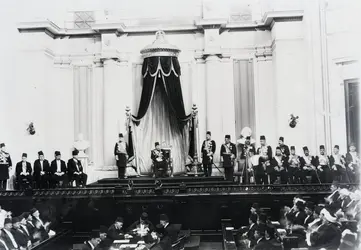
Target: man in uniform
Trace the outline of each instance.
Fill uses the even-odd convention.
[[[233,181],[234,163],[235,158],[237,157],[236,146],[235,144],[231,143],[230,139],[231,139],[230,135],[226,135],[225,138],[225,142],[221,147],[220,154],[221,162],[223,163],[223,167],[225,172],[225,176],[226,180]]]
[[[315,158],[311,155],[310,154],[307,146],[303,146],[304,156],[301,157],[301,161],[302,173],[303,183],[307,183],[307,176],[310,176],[311,178],[311,183],[320,183],[320,179],[319,181],[316,165],[317,167],[317,162]]]
[[[339,153],[339,146],[337,145],[335,145],[333,149],[333,153],[329,158],[331,169],[333,177],[333,180],[336,180],[343,183],[349,183],[349,180],[348,175],[346,171],[346,165],[345,167],[346,162],[344,157]]]
[[[61,160],[61,155],[60,151],[55,151],[55,158],[51,163],[51,170],[52,178],[51,176],[53,186],[61,186],[66,185],[67,179],[67,170],[66,166],[65,161]]]
[[[320,154],[316,156],[316,162],[317,168],[319,172],[320,181],[323,183],[330,183],[332,182],[332,178],[329,165],[329,159],[326,153],[325,152],[325,147],[324,145],[320,145]]]
[[[164,156],[164,153],[160,147],[159,141],[158,143],[157,141],[155,144],[155,150],[154,148],[151,152],[151,158],[153,162],[155,177],[158,178],[162,177],[166,177],[167,171],[167,164],[166,160]]]
[[[22,155],[22,161],[18,162],[16,165],[16,167],[15,172],[17,185],[20,190],[22,190],[27,187],[31,186],[32,182],[32,170],[30,162],[27,162],[27,155],[28,154],[24,153]]]
[[[206,140],[203,142],[201,151],[202,153],[202,161],[204,172],[206,177],[211,176],[212,173],[213,157],[214,154],[216,149],[216,144],[214,140],[211,140],[211,132],[209,131],[207,131],[206,136]]]
[[[121,179],[125,178],[125,173],[128,157],[129,153],[129,149],[128,144],[124,141],[124,137],[122,133],[120,133],[119,136],[119,141],[115,144],[114,153],[116,159],[116,163],[118,170],[118,178]]]
[[[74,179],[76,183],[76,187],[84,187],[86,184],[88,176],[83,172],[83,168],[81,162],[78,158],[79,151],[76,148],[72,153],[73,158],[69,159],[67,165],[68,169],[68,173],[70,182],[72,182]]]
[[[10,154],[6,152],[5,144],[1,142],[0,147],[0,189],[5,190],[6,190],[7,185],[7,181],[9,178],[9,168],[13,167],[12,166],[12,162],[11,159]]]
[[[259,155],[263,155],[262,151],[263,152],[266,152],[267,157],[268,155],[268,160],[271,160],[272,158],[272,150],[271,146],[267,145],[266,141],[266,137],[263,135],[261,135],[260,138],[260,145],[261,145],[257,150],[257,154]]]
[[[288,157],[284,154],[282,154],[282,151],[280,147],[277,147],[276,150],[275,156],[271,159],[272,172],[268,173],[270,174],[270,184],[274,184],[277,179],[277,177],[280,177],[280,184],[286,184],[288,179],[286,169],[287,171],[287,163]]]
[[[350,181],[353,183],[359,183],[360,177],[360,158],[357,152],[356,151],[356,147],[354,143],[351,143],[349,147],[349,150],[346,155],[346,162],[347,170],[351,179]]]
[[[284,143],[284,137],[280,137],[279,140],[279,147],[281,150],[282,155],[288,158],[290,154],[290,152],[289,147],[285,144]]]
[[[48,188],[49,186],[50,176],[51,174],[49,162],[44,157],[44,153],[41,151],[39,151],[38,154],[38,158],[34,163],[34,174],[33,172],[34,179],[36,183],[37,188]]]
[[[301,163],[300,165],[301,160],[299,156],[297,154],[296,156],[295,147],[293,146],[290,147],[291,150],[290,155],[288,161],[289,169],[288,167],[289,179],[291,184],[297,183],[297,184],[301,183]]]

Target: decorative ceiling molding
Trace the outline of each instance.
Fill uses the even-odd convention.
[[[42,20],[44,21],[26,22],[18,23],[17,27],[20,33],[35,32],[43,32],[53,38],[65,38],[63,37],[75,38],[99,36],[103,33],[114,33],[118,35],[125,34],[132,34],[153,33],[159,30],[159,25],[125,25],[124,22],[98,22],[92,25],[90,29],[69,29],[61,28],[51,21],[49,20]],[[162,26],[162,30],[168,33],[193,32],[203,32],[204,29],[213,28],[225,29],[230,31],[235,30],[259,30],[272,29],[273,24],[276,22],[281,22],[302,21],[304,15],[303,11],[275,11],[271,12],[266,12],[261,21],[257,22],[243,23],[245,22],[231,22],[225,19],[209,19],[195,20],[193,24],[183,24],[175,25],[177,24],[167,25],[166,23]]]

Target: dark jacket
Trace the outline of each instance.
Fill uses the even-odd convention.
[[[289,157],[290,153],[289,147],[287,145],[283,144],[284,145],[279,145],[279,147],[280,147],[282,152],[285,157]]]
[[[272,170],[267,171],[267,173],[271,172],[275,172],[275,169],[274,168],[279,166],[279,164],[275,157],[277,156],[273,157],[270,163],[270,167],[268,167]],[[282,167],[285,169],[282,171],[286,171],[288,162],[287,161],[287,157],[283,156],[281,160],[282,164]]]
[[[295,213],[294,222],[294,224],[299,225],[304,225],[304,222],[306,218],[306,215],[304,211],[300,211],[300,212]]]
[[[304,221],[304,225],[306,229],[308,227],[309,226],[307,225],[314,221],[314,218],[312,214],[308,216],[306,214],[306,217]]]
[[[331,223],[330,224],[326,224],[322,225],[319,229],[310,236],[311,241],[313,244],[311,245],[317,249],[324,248],[328,250],[330,250],[337,249],[340,243],[341,237],[341,231],[335,224]]]
[[[39,159],[38,159],[34,161],[34,174],[33,174],[35,178],[37,178],[41,176],[41,164]],[[49,160],[44,159],[43,162],[43,170],[45,173],[46,174],[50,174],[51,172],[50,165],[48,161]]]
[[[214,140],[211,140],[210,143],[211,144],[209,150],[213,153],[212,156],[212,161],[209,161],[208,150],[206,146],[206,141],[207,140],[203,141],[201,150],[202,154],[202,162],[213,162],[213,156],[216,150],[216,144]]]
[[[83,173],[83,168],[80,160],[76,160],[78,161],[76,163],[73,158],[72,158],[68,160],[67,164],[68,174],[71,179],[74,174],[74,172],[78,172]]]
[[[16,177],[19,177],[22,171],[22,163],[21,161],[17,163],[16,165],[15,174],[16,172]],[[26,172],[29,173],[30,177],[32,173],[32,171],[31,164],[28,162],[26,162]]]
[[[124,234],[122,229],[117,229],[114,224],[110,226],[108,230],[107,237],[110,239],[114,241],[115,240],[120,240],[124,239]]]
[[[256,152],[254,144],[251,144],[247,146],[246,144],[239,144],[240,155],[240,159],[246,159],[247,149],[249,150],[249,148],[252,148],[254,152]]]
[[[231,142],[228,146],[225,145],[227,144],[222,144],[220,151],[220,156],[223,157],[223,167],[233,167],[234,165],[234,161],[236,157],[237,159],[237,152],[236,145],[232,143]],[[232,162],[231,155],[227,153],[227,146],[228,148],[231,154],[233,154],[235,158],[234,158]]]
[[[12,233],[14,237],[16,242],[17,242],[18,246],[25,247],[27,247],[28,242],[30,239],[30,237],[21,229],[17,229],[13,228],[12,231]]]
[[[269,248],[267,248],[268,246],[267,241],[264,237],[257,243],[256,241],[256,244],[253,249],[256,250],[265,250]]]
[[[175,242],[177,240],[180,228],[177,228],[176,225],[172,224],[168,224],[165,228],[165,230],[168,236],[170,237],[171,241],[171,242]]]
[[[318,165],[316,158],[313,156],[311,156],[311,161],[310,161],[312,166],[313,166],[317,167]],[[305,157],[307,156],[304,156],[300,157],[300,162],[302,169],[306,164],[306,162]]]
[[[139,227],[140,225],[140,221],[138,220],[134,222],[127,230],[128,231],[130,231]],[[148,226],[150,230],[150,231],[154,231],[155,229],[155,228],[152,223],[153,222],[151,222],[148,220],[147,219],[144,223],[145,225],[149,225]]]
[[[9,179],[9,167],[13,166],[12,165],[12,163],[11,159],[10,154],[7,153],[0,150],[0,180],[4,180]]]
[[[273,156],[272,147],[268,145],[267,146],[267,152],[268,160],[271,160]],[[260,155],[261,155],[261,148],[260,146],[257,150],[257,154]]]
[[[85,243],[81,246],[81,250],[92,250],[92,249],[88,241],[84,242]]]
[[[9,248],[3,240],[1,240],[0,243],[0,250],[4,250],[9,249]]]
[[[7,233],[6,234],[5,229],[0,229],[3,231],[1,232],[2,238],[3,240],[9,249],[16,249],[14,245],[13,245],[11,240]],[[16,243],[18,244],[18,248],[19,246],[18,242],[17,241]],[[16,241],[15,237],[14,236],[13,234],[13,236],[15,240]],[[11,230],[10,233],[12,233]]]
[[[51,163],[50,169],[51,167],[51,172],[53,175],[56,171],[57,173],[57,166],[55,158]],[[64,172],[66,175],[67,171],[67,168],[65,162],[66,161],[60,160],[61,164],[61,172]]]

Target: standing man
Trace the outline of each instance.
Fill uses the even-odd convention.
[[[267,156],[269,161],[270,160],[272,159],[272,150],[271,146],[267,145],[266,141],[266,137],[263,135],[261,135],[260,138],[260,146],[257,150],[257,154],[260,155],[264,155],[263,151],[264,152],[267,152],[265,153]]]
[[[236,144],[231,143],[230,139],[231,139],[230,135],[226,135],[225,138],[225,142],[221,147],[220,154],[221,162],[223,163],[223,167],[225,172],[225,179],[231,181],[233,181],[234,163],[235,160],[237,156],[236,148]]]
[[[319,172],[319,176],[322,183],[330,183],[332,182],[332,178],[330,170],[329,162],[329,158],[325,152],[325,147],[324,145],[320,145],[320,154],[316,156],[316,158],[317,168]]]
[[[216,148],[216,144],[214,140],[211,140],[211,132],[209,131],[207,131],[206,135],[206,139],[207,140],[203,141],[201,152],[202,152],[202,162],[205,175],[207,177],[212,175],[213,156],[215,152]]]
[[[329,159],[332,173],[333,176],[333,180],[336,180],[343,183],[349,183],[349,180],[348,175],[346,171],[346,165],[345,167],[346,162],[344,157],[339,153],[339,146],[337,145],[335,145],[333,151],[333,155],[331,155]]]
[[[114,153],[118,170],[118,178],[121,179],[125,178],[125,174],[126,166],[128,158],[129,150],[128,144],[124,141],[124,137],[122,133],[120,133],[119,136],[119,141],[115,144]]]
[[[284,137],[280,137],[279,140],[279,146],[281,150],[282,155],[288,158],[290,154],[290,152],[289,147],[285,144],[284,143]]]
[[[51,172],[50,169],[50,165],[48,161],[44,157],[44,153],[41,151],[39,151],[38,154],[38,158],[34,163],[34,174],[33,172],[34,179],[36,183],[36,187],[40,189],[43,188],[48,188],[49,186],[50,176]]]
[[[22,155],[22,161],[18,162],[16,165],[15,173],[16,175],[16,179],[17,185],[20,190],[22,190],[27,187],[31,186],[32,182],[32,170],[30,162],[27,162],[27,155],[28,154],[24,153]]]
[[[69,159],[67,164],[70,183],[75,180],[76,184],[76,187],[85,187],[87,180],[87,175],[83,172],[83,168],[81,162],[78,158],[79,151],[76,148],[72,153],[73,158]]]
[[[347,170],[351,179],[350,181],[353,183],[359,183],[360,177],[360,158],[357,152],[356,151],[356,147],[354,143],[351,143],[349,147],[349,150],[346,155],[346,160]]]
[[[9,178],[9,169],[11,169],[12,165],[10,154],[6,152],[5,144],[1,142],[0,147],[0,189],[5,190],[6,190],[7,185],[7,181]]]
[[[61,160],[61,155],[60,151],[55,151],[55,158],[51,163],[51,168],[52,180],[53,186],[63,186],[67,180],[67,170],[66,166],[65,161]]]

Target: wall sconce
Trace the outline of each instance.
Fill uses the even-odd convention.
[[[294,116],[292,113],[290,116],[289,125],[291,128],[295,128],[298,122],[299,116]]]
[[[29,122],[31,123],[29,124],[27,130],[30,135],[34,135],[36,133],[35,128],[33,122]]]

